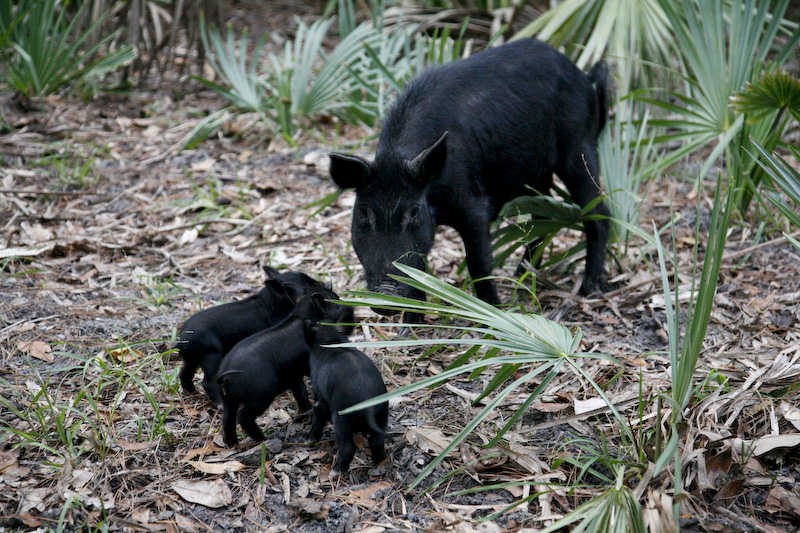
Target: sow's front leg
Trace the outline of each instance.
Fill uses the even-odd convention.
[[[474,283],[474,289],[477,297],[486,302],[493,305],[499,305],[500,302],[494,281],[488,278],[492,275],[493,257],[489,227],[490,221],[487,209],[480,206],[475,206],[460,213],[459,220],[454,226],[459,233],[464,243],[468,269]]]

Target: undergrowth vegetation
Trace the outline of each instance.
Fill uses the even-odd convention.
[[[681,508],[693,486],[683,478],[693,438],[691,408],[701,400],[700,387],[717,387],[713,380],[702,381],[696,370],[712,315],[729,229],[755,221],[800,246],[792,235],[800,226],[800,153],[786,135],[800,124],[800,87],[796,67],[800,28],[789,18],[790,0],[617,1],[561,2],[514,34],[507,27],[486,38],[491,42],[535,36],[561,47],[584,69],[603,56],[617,68],[613,114],[600,141],[601,177],[615,227],[614,258],[622,271],[640,268],[654,272],[662,286],[666,342],[662,354],[671,370],[671,389],[643,392],[636,400],[637,422],[623,416],[605,386],[584,371],[584,360],[602,360],[620,374],[629,371],[613,355],[585,350],[581,332],[530,311],[530,304],[497,309],[426,273],[397,264],[404,275],[397,279],[428,294],[428,303],[358,291],[343,301],[350,305],[381,307],[437,317],[432,328],[442,336],[355,343],[367,348],[446,347],[462,352],[441,373],[419,380],[352,409],[439,386],[466,375],[481,389],[471,403],[476,410],[442,452],[421,470],[410,487],[438,488],[446,479],[428,480],[437,467],[514,393],[527,396],[482,447],[489,451],[506,443],[507,436],[558,375],[568,372],[591,388],[604,403],[604,414],[616,431],[569,442],[579,453],[569,460],[576,474],[571,484],[543,487],[538,481],[519,482],[532,490],[505,510],[533,501],[544,490],[571,491],[582,485],[598,489],[600,495],[582,499],[574,511],[547,529],[570,526],[591,530],[644,531],[648,523],[644,513],[645,493],[650,487],[670,511],[663,523],[680,524]],[[385,111],[408,80],[424,69],[474,53],[463,26],[423,30],[415,22],[386,23],[384,3],[329,1],[328,16],[310,23],[295,19],[290,38],[276,47],[267,34],[257,35],[196,18],[198,42],[213,74],[192,78],[224,99],[224,104],[195,125],[180,145],[181,150],[200,146],[241,113],[255,113],[259,124],[294,146],[321,135],[335,137],[348,126],[376,134]],[[124,426],[134,424],[137,439],[170,438],[163,424],[173,407],[139,377],[142,366],[157,367],[162,389],[177,392],[175,373],[159,350],[121,343],[97,354],[62,352],[72,363],[52,376],[32,368],[23,404],[0,395],[1,406],[15,417],[13,425],[4,420],[4,438],[18,446],[44,449],[53,470],[84,460],[101,461]],[[141,57],[138,48],[119,42],[119,29],[106,32],[112,6],[95,18],[87,17],[89,3],[0,1],[0,67],[6,87],[29,99],[88,87]],[[544,268],[571,262],[585,249],[585,243],[558,250],[553,243],[560,231],[580,229],[595,205],[580,210],[561,189],[555,195],[522,197],[506,205],[494,235],[496,263],[501,264],[533,240],[540,244],[530,262]],[[674,179],[691,180],[695,191],[712,190],[710,206],[697,193],[693,263],[682,273],[675,247],[674,226],[640,228],[642,188]],[[196,202],[190,206],[200,224],[228,216],[218,201],[220,184],[208,181],[201,187],[194,183]],[[65,187],[79,189],[92,179],[92,157],[64,169],[62,161],[49,161]],[[168,278],[154,278],[139,297],[150,306],[166,306],[176,289]],[[700,162],[682,179],[671,174],[672,168],[691,157]],[[473,2],[484,9],[513,7],[514,2]],[[643,242],[644,253],[629,258],[628,249],[633,241]],[[65,378],[80,376],[81,387],[75,390]],[[386,321],[383,328],[416,326]],[[434,7],[455,2],[426,2]],[[156,10],[152,20],[167,16]],[[498,489],[491,484],[474,491]]]
[[[123,434],[135,434],[137,441],[151,440],[167,435],[164,423],[172,409],[172,405],[162,403],[160,390],[177,392],[177,382],[162,353],[150,351],[152,343],[145,342],[129,343],[122,341],[95,354],[73,351],[68,345],[56,351],[70,362],[68,368],[60,368],[57,373],[37,370],[35,364],[29,363],[32,373],[26,383],[28,397],[22,398],[23,404],[0,395],[0,404],[16,417],[13,425],[3,420],[4,430],[16,436],[20,445],[41,448],[47,453],[49,466],[55,470],[66,467],[76,467],[83,461],[102,461],[108,453],[113,443],[120,441]],[[158,385],[145,383],[141,377],[144,368],[157,368],[162,381]],[[76,377],[81,386],[75,387],[71,380]]]
[[[257,112],[275,132],[292,143],[299,132],[310,130],[321,118],[334,116],[346,124],[362,124],[375,127],[390,101],[405,82],[429,65],[451,61],[461,56],[461,40],[451,38],[448,30],[432,36],[417,34],[413,25],[403,23],[384,28],[381,17],[377,16],[354,27],[339,27],[341,38],[333,50],[325,50],[323,44],[330,32],[332,20],[320,19],[308,25],[297,18],[294,38],[285,43],[281,52],[265,52],[266,34],[258,40],[248,61],[248,41],[245,34],[237,42],[230,27],[224,40],[217,29],[203,27],[203,41],[211,63],[221,83],[202,78],[197,79],[227,99],[235,110]],[[186,141],[193,144],[212,133],[209,122],[219,125],[214,114],[196,128]],[[259,60],[263,54],[268,60],[265,69]]]
[[[12,48],[4,70],[9,84],[22,95],[26,97],[54,94],[77,79],[86,82],[100,78],[136,58],[135,48],[124,46],[109,51],[107,45],[116,35],[109,34],[101,39],[93,39],[103,22],[103,17],[98,18],[87,27],[82,27],[81,23],[84,13],[89,9],[89,3],[83,3],[74,13],[70,13],[68,7],[59,5],[58,0],[45,0],[17,6],[10,0],[4,0],[0,5],[0,45],[4,43]]]

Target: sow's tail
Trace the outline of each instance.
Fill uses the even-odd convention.
[[[594,87],[596,94],[597,101],[598,123],[597,135],[602,131],[607,121],[608,113],[609,74],[607,65],[604,60],[600,60],[592,67],[588,74],[588,78]]]

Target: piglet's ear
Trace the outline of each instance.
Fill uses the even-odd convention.
[[[263,265],[262,268],[266,276],[267,280],[273,279],[277,279],[279,275],[280,274],[278,270],[273,268],[268,265]]]
[[[413,181],[422,183],[426,183],[438,177],[441,173],[447,158],[447,146],[446,139],[448,135],[448,131],[444,131],[440,137],[435,142],[425,149],[412,159],[406,161],[407,176]]]
[[[368,183],[370,167],[367,161],[357,156],[338,153],[330,153],[330,173],[333,180],[340,188],[345,189],[358,188]]]
[[[327,306],[326,297],[324,294],[318,292],[312,293],[311,300],[313,305],[316,311],[323,314]]]
[[[313,321],[307,319],[303,321],[303,327],[304,337],[307,345],[313,347],[316,343],[318,329],[318,325]]]

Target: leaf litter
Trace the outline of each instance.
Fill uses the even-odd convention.
[[[431,482],[461,468],[432,493],[403,489],[482,406],[471,404],[490,376],[421,392],[392,404],[388,468],[375,475],[366,450],[358,451],[349,480],[328,480],[335,444],[330,426],[318,446],[304,445],[308,424],[287,396],[280,397],[258,421],[268,434],[264,446],[247,441],[231,451],[220,444],[220,415],[202,397],[181,395],[176,379],[179,363],[172,349],[176,328],[191,314],[208,306],[243,297],[263,283],[259,263],[301,270],[331,283],[339,292],[364,286],[360,267],[348,239],[353,193],[345,193],[315,216],[309,203],[335,191],[326,175],[326,154],[334,142],[310,141],[294,148],[247,137],[222,137],[177,154],[170,150],[198,119],[189,117],[189,109],[216,109],[218,100],[200,91],[177,102],[162,93],[135,93],[125,100],[111,95],[87,103],[55,98],[47,102],[59,112],[21,113],[8,106],[4,114],[13,131],[1,138],[6,165],[0,172],[4,189],[26,192],[0,195],[0,373],[3,383],[0,513],[5,525],[55,525],[64,506],[68,525],[107,521],[115,528],[295,528],[314,531],[430,528],[473,531],[481,518],[539,490],[575,479],[576,469],[558,460],[577,452],[568,443],[580,436],[597,441],[619,432],[590,385],[565,374],[556,379],[509,433],[505,449],[483,448],[531,391],[519,390],[434,472]],[[687,480],[693,519],[707,528],[782,528],[798,520],[800,331],[798,252],[782,238],[760,240],[755,230],[743,225],[731,236],[699,372],[701,382],[688,413]],[[653,398],[670,387],[662,291],[656,267],[645,248],[620,259],[613,291],[587,300],[573,295],[582,273],[565,263],[538,274],[542,283],[535,305],[504,282],[502,295],[584,334],[584,349],[613,355],[622,366],[599,360],[583,360],[584,371],[599,382],[633,426],[652,427],[668,416]],[[458,354],[448,349],[423,358],[418,350],[366,350],[376,360],[390,389],[442,371]],[[577,502],[555,488],[483,528],[540,527],[572,510]],[[452,229],[440,230],[429,264],[438,277],[460,285],[463,247]],[[646,520],[664,525],[671,521],[671,499],[654,480],[642,497]],[[685,295],[690,287],[693,226],[679,219],[677,278]],[[42,154],[92,162],[91,180],[79,185],[40,161]],[[643,224],[668,222],[671,209],[650,192],[642,213]],[[367,309],[357,310],[364,323],[354,339],[382,338],[390,334]],[[687,196],[693,185],[674,176],[672,209],[695,209]],[[450,495],[485,483],[520,482],[512,489]],[[554,244],[563,249],[582,236],[565,232]],[[496,274],[512,277],[513,258]],[[344,135],[355,140],[363,133],[343,128]],[[637,412],[639,394],[650,400]],[[590,487],[575,494],[592,496]]]

